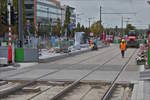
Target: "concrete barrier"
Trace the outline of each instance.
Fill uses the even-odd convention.
[[[38,62],[38,56],[39,58],[38,54],[39,56],[38,49],[30,48],[29,48],[25,48],[24,51],[24,62]]]
[[[63,59],[65,58],[74,56],[79,55],[83,53],[85,53],[91,51],[91,49],[90,48],[85,50],[73,52],[60,55],[52,57],[41,59],[39,59],[39,63],[46,63],[58,60]],[[107,46],[101,46],[97,47],[100,49],[101,48],[109,47],[109,45],[105,45]]]
[[[0,57],[4,58],[8,58],[8,47],[0,47]]]
[[[59,60],[65,58],[70,57],[81,54],[82,53],[84,53],[90,51],[90,49],[87,50],[74,52],[68,53],[67,53],[60,55],[56,56],[43,59],[39,59],[40,64],[41,63],[45,63],[54,61]]]
[[[18,62],[38,62],[38,57],[39,53],[38,55],[38,49],[30,48],[16,48],[15,51],[15,61]]]

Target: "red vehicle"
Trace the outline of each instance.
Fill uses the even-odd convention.
[[[137,40],[137,35],[135,31],[133,30],[129,31],[129,32],[127,36],[127,47],[134,47],[138,48],[139,46],[139,44]]]

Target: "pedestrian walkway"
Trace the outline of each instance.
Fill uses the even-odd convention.
[[[141,87],[143,90],[143,100],[150,100],[149,97],[150,99],[150,70],[149,69],[145,69],[141,72],[140,77],[143,83],[143,86]]]

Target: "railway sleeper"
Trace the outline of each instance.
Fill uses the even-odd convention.
[[[25,87],[21,90],[24,92],[40,92],[41,90],[41,88],[37,86],[38,87]]]

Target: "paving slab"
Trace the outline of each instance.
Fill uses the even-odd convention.
[[[31,71],[31,69],[29,69],[25,68],[25,69],[11,70],[12,71],[1,72],[0,75],[0,79],[7,78],[5,77],[10,77],[14,75],[18,75],[22,73],[25,73]]]
[[[76,80],[80,78],[90,72],[89,70],[62,70],[59,72],[55,73],[51,75],[49,75],[40,79],[41,80],[48,80],[46,81],[51,80]]]
[[[0,73],[13,70],[16,70],[16,68],[12,67],[0,67]]]
[[[49,63],[51,64],[39,64],[30,68],[31,69],[40,69],[38,70],[42,69],[40,70],[45,69],[45,70],[48,69],[46,70],[53,69],[63,69],[67,67],[73,65],[71,64],[53,64]]]
[[[84,79],[82,80],[89,81],[112,81],[115,77],[117,75],[118,71],[95,71],[95,72],[91,74],[87,77]]]
[[[74,70],[91,70],[95,68],[95,67],[100,65],[97,64],[77,64],[70,66],[67,68],[65,69]]]
[[[141,69],[139,68],[142,67],[135,64],[133,65],[128,65],[128,67],[124,70],[127,71],[135,71],[140,72]]]
[[[143,88],[143,93],[144,97],[143,95],[144,99],[142,100],[149,100],[150,98],[150,81],[144,81],[144,82],[143,86],[144,84]]]
[[[35,69],[37,70],[33,70],[29,72],[28,72],[18,75],[10,77],[5,78],[4,80],[33,80],[40,77],[49,73],[52,73],[56,71],[57,70],[41,70]]]
[[[118,64],[119,65],[111,65],[105,64],[107,65],[104,65],[98,69],[101,71],[120,71],[122,66]]]
[[[123,82],[130,82],[128,83],[132,82],[131,83],[137,82],[141,79],[139,79],[139,74],[140,76],[139,72],[135,71],[126,71],[122,72],[118,80],[116,81]]]

